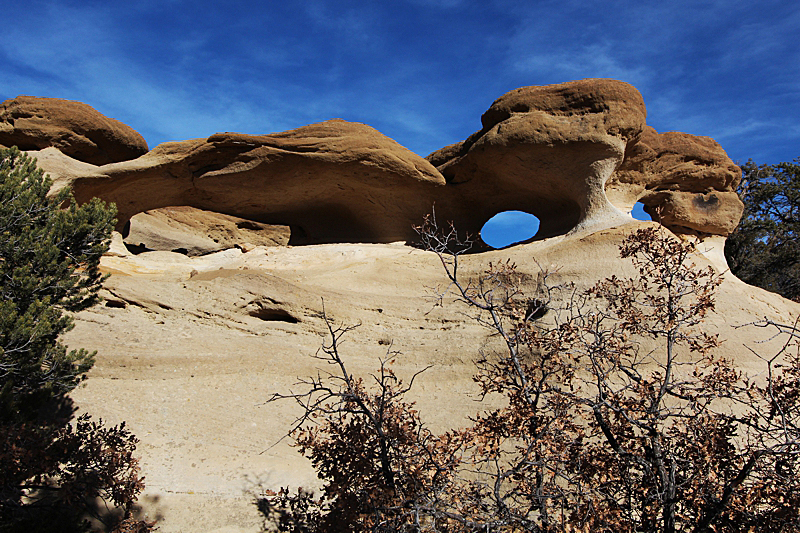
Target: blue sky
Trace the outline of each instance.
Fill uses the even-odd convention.
[[[465,138],[480,127],[480,116],[501,94],[520,86],[549,84],[590,77],[608,77],[630,82],[641,91],[648,109],[648,123],[659,131],[681,131],[716,138],[734,161],[781,162],[800,157],[800,3],[792,1],[587,1],[447,0],[240,2],[162,0],[112,1],[31,1],[4,5],[4,27],[0,39],[0,101],[23,94],[80,100],[133,127],[146,138],[151,148],[160,142],[208,136],[218,131],[270,133],[336,117],[367,123],[421,155]]]

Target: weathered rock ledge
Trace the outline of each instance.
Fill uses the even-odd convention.
[[[71,185],[79,202],[97,196],[117,203],[128,246],[117,233],[101,268],[112,275],[105,284],[103,304],[79,313],[65,343],[99,351],[88,382],[71,394],[80,408],[112,424],[124,421],[137,436],[147,488],[140,503],[162,532],[201,531],[224,533],[263,531],[263,523],[253,499],[264,488],[312,486],[317,482],[309,463],[282,439],[297,413],[295,404],[263,403],[272,393],[290,391],[298,379],[327,370],[313,357],[326,330],[321,310],[338,323],[363,324],[340,345],[352,373],[368,377],[389,347],[403,351],[394,368],[403,379],[428,366],[410,391],[425,422],[435,429],[453,428],[486,405],[475,403],[474,359],[497,340],[452,302],[434,308],[429,290],[448,286],[437,255],[394,242],[416,239],[412,229],[435,204],[438,217],[474,234],[497,212],[522,209],[541,218],[540,233],[530,243],[463,256],[460,270],[466,278],[483,272],[490,262],[515,262],[532,292],[542,268],[551,272],[552,281],[586,287],[604,277],[636,275],[633,265],[620,259],[618,245],[629,232],[655,223],[632,220],[629,213],[637,200],[674,233],[701,238],[698,267],[714,266],[724,277],[717,296],[717,310],[704,322],[704,331],[725,338],[724,353],[743,371],[758,373],[762,363],[744,345],[763,338],[742,325],[765,317],[790,323],[800,311],[798,305],[741,282],[727,272],[721,245],[742,214],[735,192],[740,172],[714,140],[680,133],[658,133],[647,125],[643,99],[633,86],[613,80],[585,80],[550,86],[521,88],[500,97],[487,110],[476,133],[423,159],[367,125],[335,120],[265,135],[221,133],[207,138],[165,143],[149,151],[135,133],[82,104],[51,99],[16,99],[0,105],[0,145],[16,144],[34,154],[59,187]]]
[[[677,233],[726,236],[736,227],[743,208],[734,191],[741,173],[718,144],[709,138],[677,133],[659,134],[646,125],[646,109],[640,93],[628,83],[604,79],[589,79],[555,85],[515,89],[496,100],[481,118],[482,128],[467,139],[422,158],[367,125],[335,119],[285,132],[260,135],[219,133],[203,139],[164,143],[148,152],[134,131],[80,103],[53,99],[19,97],[0,106],[0,143],[37,151],[41,166],[56,179],[57,186],[71,185],[79,202],[95,196],[117,203],[120,231],[128,232],[127,224],[136,214],[166,207],[188,206],[262,223],[290,227],[290,244],[337,243],[383,243],[414,240],[414,226],[435,206],[439,217],[453,222],[460,231],[477,235],[486,221],[501,211],[518,210],[536,214],[541,223],[537,239],[614,225],[626,220],[635,201],[642,201],[650,214]]]

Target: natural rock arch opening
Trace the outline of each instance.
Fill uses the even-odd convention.
[[[639,220],[647,221],[652,220],[652,216],[645,211],[645,205],[641,202],[636,202],[631,212],[634,219]]]
[[[435,203],[442,220],[452,221],[461,233],[477,234],[490,216],[513,209],[533,214],[542,222],[533,238],[540,240],[623,221],[637,198],[654,218],[677,233],[729,236],[741,217],[743,206],[735,191],[742,173],[718,144],[709,138],[674,132],[660,133],[645,124],[646,110],[640,93],[630,85],[615,80],[591,79],[554,85],[514,89],[497,99],[481,117],[481,129],[462,141],[439,149],[423,159],[369,126],[335,119],[282,132],[259,135],[217,133],[207,138],[160,144],[150,151],[139,134],[81,103],[23,97],[0,104],[0,144],[29,146],[29,133],[42,140],[38,165],[62,186],[70,185],[79,204],[96,197],[118,205],[118,229],[127,243],[145,250],[168,250],[199,256],[239,244],[291,244],[415,242],[414,228]],[[167,220],[154,221],[150,226],[171,226],[139,238],[127,221],[161,209],[172,210]],[[212,216],[175,213],[177,205],[216,212],[226,223],[202,222]],[[87,141],[100,146],[102,139],[115,147],[114,156],[83,152]],[[188,220],[188,235],[176,235],[173,220]],[[282,229],[265,231],[257,229],[261,224]]]
[[[534,238],[541,227],[539,218],[529,213],[521,211],[503,211],[490,218],[483,226],[480,232],[481,239],[492,248],[501,248]]]

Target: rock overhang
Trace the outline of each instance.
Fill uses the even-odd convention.
[[[367,125],[335,119],[280,133],[261,135],[219,133],[206,138],[163,144],[134,158],[89,164],[70,164],[70,150],[52,140],[51,144],[66,154],[60,158],[52,154],[40,164],[62,184],[71,185],[79,202],[95,196],[117,203],[120,229],[137,213],[174,206],[189,206],[264,223],[289,226],[293,229],[290,244],[412,241],[417,237],[413,229],[434,206],[440,219],[451,220],[460,231],[477,235],[486,221],[501,211],[520,210],[540,218],[539,239],[582,229],[601,228],[627,219],[634,202],[641,201],[651,215],[676,232],[727,236],[737,225],[742,205],[734,192],[741,172],[717,143],[708,138],[673,132],[659,134],[646,124],[646,108],[640,92],[627,83],[606,79],[588,79],[554,85],[517,88],[495,100],[481,118],[481,129],[465,140],[432,153],[424,159]],[[62,129],[66,125],[61,104],[51,119],[44,113],[37,119],[43,132],[49,120]],[[111,120],[76,102],[84,122]]]

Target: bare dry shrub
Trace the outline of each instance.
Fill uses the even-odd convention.
[[[800,359],[797,328],[770,322],[759,323],[788,339],[779,353],[763,358],[767,377],[759,382],[748,378],[720,353],[719,340],[700,329],[704,318],[714,310],[714,293],[721,280],[712,268],[698,269],[693,262],[694,246],[656,228],[641,229],[623,240],[620,256],[631,259],[640,274],[632,279],[607,278],[585,291],[568,285],[551,286],[545,271],[534,294],[526,294],[521,277],[512,263],[491,264],[477,279],[461,279],[458,256],[470,249],[450,226],[442,231],[431,217],[419,230],[424,246],[440,257],[449,286],[438,295],[442,304],[449,293],[505,344],[503,350],[479,356],[474,379],[484,396],[501,394],[507,405],[476,414],[470,426],[436,435],[424,426],[413,404],[404,399],[416,376],[405,386],[390,368],[397,354],[389,350],[376,373],[365,379],[350,375],[339,350],[341,338],[353,328],[334,325],[326,315],[330,338],[317,355],[332,370],[302,382],[302,392],[276,395],[271,399],[293,398],[304,410],[290,432],[301,452],[309,457],[324,485],[320,497],[282,490],[265,498],[272,510],[282,512],[281,531],[360,531],[705,532],[780,532],[800,530]]]

